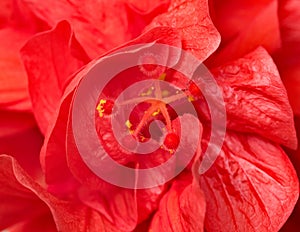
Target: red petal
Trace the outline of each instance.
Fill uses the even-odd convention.
[[[209,65],[216,67],[216,66],[228,61],[236,59],[241,57],[255,49],[259,46],[265,47],[269,52],[273,52],[280,47],[280,36],[277,12],[277,1],[273,0],[254,1],[252,0],[237,1],[233,0],[226,1],[218,0],[211,0],[211,9],[213,21],[221,34],[223,40],[220,47],[214,56],[209,59]]]
[[[220,67],[213,71],[216,77],[217,82],[223,89],[223,94],[227,112],[228,123],[228,127],[237,131],[248,132],[254,132],[277,143],[293,148],[297,148],[297,141],[293,121],[293,114],[289,104],[286,92],[282,83],[276,67],[272,60],[264,49],[260,48],[246,56],[234,62],[229,63]]]
[[[152,11],[154,9],[163,5],[165,5],[169,4],[169,0],[146,0],[142,1],[138,0],[130,0],[128,1],[130,5],[141,12],[145,12]]]
[[[93,0],[89,0],[82,4],[82,2],[77,0],[70,2],[63,1],[55,2],[50,1],[26,0],[24,2],[31,11],[37,16],[53,27],[58,21],[66,19],[71,22],[72,25],[79,41],[87,51],[90,57],[94,58],[109,50],[126,42],[140,34],[146,22],[152,19],[145,19],[145,15],[134,13],[130,8],[126,2],[114,0],[105,0],[96,2]],[[131,20],[133,16],[136,20]],[[149,4],[150,9],[152,5],[153,4]],[[160,5],[164,5],[163,1]]]
[[[192,177],[186,175],[174,181],[170,190],[165,194],[160,203],[159,209],[154,216],[149,231],[157,232],[162,231],[166,232],[181,231],[204,231],[205,202],[204,195],[199,186],[199,185],[194,182],[192,184]]]
[[[24,112],[4,111],[0,111],[0,137],[3,137],[12,136],[15,134],[25,131],[34,127],[35,127],[35,121],[33,115],[29,113]]]
[[[226,138],[220,155],[214,164],[205,174],[200,177],[200,184],[205,194],[207,205],[207,210],[205,224],[205,228],[209,231],[278,231],[290,215],[294,207],[299,195],[299,183],[294,169],[287,156],[281,148],[259,137],[228,133]]]
[[[208,9],[208,5],[207,0],[193,0],[189,1],[177,0],[172,0],[169,8],[167,12],[156,17],[152,22],[147,28],[148,29],[158,27],[167,27],[174,28],[176,32],[180,35],[182,41],[182,45],[183,49],[187,50],[193,53],[201,61],[205,60],[218,47],[220,42],[220,38],[219,34],[210,19]]]
[[[1,112],[0,121],[0,154],[7,154],[13,156],[22,166],[29,173],[36,178],[39,178],[41,175],[41,169],[39,159],[39,155],[43,140],[43,138],[39,131],[34,122],[33,116],[31,114],[11,112]]]
[[[33,35],[39,31],[45,29],[44,25],[30,14],[20,1],[8,0],[3,0],[0,4],[0,64],[1,73],[0,76],[0,109],[7,109],[27,111],[31,110],[31,105],[28,90],[28,82],[25,70],[21,61],[19,52],[24,43]]]
[[[42,166],[44,170],[47,184],[49,185],[49,191],[59,196],[66,197],[78,187],[77,181],[76,181],[71,173],[67,164],[66,155],[66,141],[67,125],[69,114],[69,109],[71,102],[72,98],[72,94],[71,94],[65,98],[64,98],[59,109],[59,112],[56,113],[54,117],[55,121],[50,124],[49,130],[46,135],[44,144],[41,153],[41,158]]]
[[[47,206],[32,192],[30,187],[25,183],[27,176],[25,176],[24,172],[16,162],[14,159],[8,156],[0,155],[0,181],[1,185],[0,192],[1,203],[0,208],[0,230],[4,229],[19,222],[26,221],[30,221],[39,215],[44,213],[48,211]],[[48,220],[53,222],[51,216]]]
[[[4,211],[0,214],[2,218],[1,223],[1,228],[5,228],[11,224],[17,222],[20,216],[24,218],[30,218],[31,214],[39,215],[39,212],[47,210],[46,204],[50,209],[52,214],[58,231],[105,231],[112,232],[121,231],[113,226],[104,218],[96,212],[82,205],[59,200],[51,195],[34,182],[32,180],[12,158],[7,156],[1,156],[1,164],[0,169],[1,179],[0,177],[1,185],[6,187],[1,189],[0,192],[2,201],[1,204],[6,203],[6,207],[0,207]],[[10,215],[9,209],[13,209]],[[47,220],[53,220],[51,217]],[[12,206],[16,206],[15,210]],[[35,222],[38,224],[41,222]]]
[[[3,231],[18,232],[23,231],[38,232],[42,232],[40,231],[47,232],[55,232],[58,230],[57,229],[53,220],[50,212],[36,216],[30,220],[26,219],[25,220],[10,227]]]
[[[69,193],[73,191],[78,187],[78,183],[75,180],[71,173],[67,164],[66,155],[66,145],[67,125],[69,114],[71,104],[74,90],[78,85],[80,80],[94,63],[93,61],[87,65],[86,69],[81,70],[78,74],[71,78],[71,82],[67,86],[65,90],[64,95],[60,101],[60,106],[54,114],[51,121],[49,122],[49,126],[48,130],[46,134],[44,144],[41,153],[41,161],[42,167],[45,173],[46,181],[49,185],[49,189],[54,193],[65,197],[70,195]]]
[[[28,82],[26,77],[26,73],[24,68],[19,57],[19,50],[23,44],[31,35],[31,33],[21,31],[11,28],[7,28],[0,30],[0,37],[2,38],[0,42],[0,67],[1,71],[0,76],[0,108],[4,109],[23,110],[29,111],[31,109],[31,105],[27,86]]]
[[[95,209],[103,214],[112,222],[120,228],[127,230],[133,230],[139,222],[146,219],[157,207],[158,200],[164,189],[164,186],[143,190],[137,190],[125,189],[108,183],[97,176],[86,166],[77,150],[77,148],[72,135],[69,130],[67,151],[68,165],[72,173],[82,185],[80,195],[81,200],[87,205]],[[106,172],[115,172],[108,167]],[[125,156],[127,154],[121,153]]]
[[[75,78],[73,82],[66,91],[59,112],[57,119],[51,126],[47,134],[44,148],[42,154],[42,158],[46,174],[46,179],[51,191],[57,195],[61,196],[68,197],[78,189],[78,185],[70,172],[69,168],[78,180],[82,182],[82,186],[80,192],[80,197],[83,202],[93,208],[102,213],[108,218],[121,228],[133,229],[137,224],[136,207],[139,211],[139,220],[144,220],[155,208],[157,203],[157,199],[163,190],[159,188],[151,190],[137,191],[135,196],[134,191],[128,190],[113,186],[105,182],[93,174],[86,166],[76,151],[71,149],[72,146],[69,140],[68,145],[68,149],[69,159],[67,164],[66,157],[65,138],[66,132],[66,122],[68,121],[69,109],[72,97],[72,90],[77,83]],[[76,76],[78,77],[84,75],[84,71]],[[148,204],[144,204],[147,199]],[[138,207],[137,202],[140,204]]]
[[[10,18],[12,10],[12,0],[4,0],[0,2],[0,27],[1,27],[7,24]]]
[[[50,119],[59,103],[66,83],[71,74],[86,63],[88,59],[83,50],[76,40],[69,24],[65,21],[58,24],[53,30],[45,32],[34,37],[21,49],[22,56],[29,78],[29,89],[35,115],[42,132],[45,133]]]
[[[300,115],[300,98],[299,94],[300,90],[300,32],[300,13],[299,9],[300,5],[300,2],[296,0],[279,0],[279,8],[278,8],[280,28],[282,39],[282,46],[281,50],[276,58],[283,81],[287,89],[290,101],[294,111],[298,115]]]

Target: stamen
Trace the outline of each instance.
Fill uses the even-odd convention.
[[[194,97],[192,96],[188,96],[188,101],[191,102],[195,101]]]
[[[148,89],[147,92],[144,92],[139,95],[143,97],[146,96],[150,96],[152,93],[154,89],[154,87],[152,87]]]
[[[160,109],[164,118],[165,118],[167,126],[166,124],[166,126],[168,131],[172,131],[172,125],[171,120],[166,106],[163,102],[160,106]]]
[[[152,114],[153,117],[157,116],[160,112],[160,109],[157,110],[153,113]]]
[[[103,117],[105,113],[105,115],[110,115],[112,113],[113,105],[114,107],[114,102],[110,100],[102,99],[99,102],[99,103],[96,108],[99,113],[99,117]]]
[[[157,106],[156,105],[152,105],[146,112],[145,110],[145,113],[142,118],[140,122],[136,128],[133,134],[133,136],[137,138],[137,136],[143,128],[147,123],[152,114],[157,110]]]
[[[163,73],[159,76],[158,80],[160,80],[164,81],[166,77],[166,73]]]
[[[125,123],[125,124],[128,129],[131,135],[132,134],[134,133],[134,130],[132,130],[132,122],[131,124],[130,120],[127,120]]]

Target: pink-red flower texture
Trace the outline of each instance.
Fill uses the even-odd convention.
[[[212,231],[280,231],[297,231],[300,208],[298,203],[299,185],[296,170],[300,171],[300,162],[296,131],[300,132],[300,17],[300,2],[296,0],[247,0],[243,1],[227,0],[172,0],[168,1],[106,0],[69,1],[3,0],[0,4],[0,154],[0,230],[17,231]],[[177,84],[195,98],[193,103],[199,114],[199,124],[202,134],[201,144],[188,144],[191,133],[183,132],[184,146],[198,146],[193,162],[178,176],[164,185],[148,189],[131,190],[112,185],[97,177],[83,162],[74,144],[70,122],[74,93],[89,68],[104,55],[117,48],[136,44],[153,42],[179,47],[191,53],[207,66],[222,90],[227,115],[225,140],[218,158],[207,172],[200,175],[194,171],[207,142],[210,122],[205,103],[199,91],[177,72],[167,73],[166,81]],[[104,110],[104,117],[95,116],[99,139],[115,160],[122,164],[137,168],[137,164],[147,167],[163,162],[173,154],[166,149],[161,149],[144,162],[122,150],[111,135],[110,112]],[[131,120],[133,129],[137,129],[147,109],[164,109],[165,105],[155,102],[148,102],[137,107]],[[115,93],[124,88],[121,74],[103,90],[102,98],[113,99]],[[169,109],[162,119],[170,122],[168,127],[177,132],[179,120],[191,120],[189,115],[176,116]],[[176,135],[172,134],[164,144],[169,148],[176,148],[178,144]],[[140,78],[135,70],[130,70],[131,83]]]

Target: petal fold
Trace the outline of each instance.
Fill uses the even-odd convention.
[[[259,48],[242,58],[219,67],[212,71],[219,85],[223,90],[223,95],[227,112],[228,127],[236,131],[256,133],[275,142],[294,149],[297,147],[297,140],[294,126],[293,113],[288,100],[287,94],[276,67],[273,61],[266,51],[262,48]]]
[[[36,17],[40,18],[51,26],[55,25],[62,20],[69,20],[79,41],[87,52],[90,58],[95,58],[101,55],[105,52],[118,46],[134,38],[140,34],[143,29],[157,14],[161,13],[159,8],[162,7],[164,9],[165,2],[159,2],[159,6],[153,6],[154,2],[144,1],[140,4],[133,0],[131,5],[144,10],[148,7],[147,12],[134,12],[128,5],[128,1],[118,0],[89,0],[82,4],[82,2],[78,0],[66,1],[53,1],[23,0],[22,1]],[[152,15],[151,9],[159,9]]]
[[[164,196],[160,201],[160,205],[158,211],[154,215],[150,227],[150,231],[156,232],[163,231],[169,232],[178,231],[204,231],[204,227],[205,207],[206,205],[204,195],[202,191],[197,183],[192,181],[192,177],[188,174],[189,175],[183,175],[173,182],[172,186],[168,192]]]
[[[257,136],[239,134],[237,133],[228,132],[222,148],[222,151],[214,164],[204,175],[200,176],[200,185],[205,194],[207,206],[207,210],[205,222],[205,228],[209,231],[278,231],[290,215],[296,203],[299,196],[299,182],[295,170],[284,151],[279,146]]]
[[[171,0],[169,8],[167,12],[156,17],[146,29],[149,30],[158,27],[166,27],[173,28],[180,35],[182,42],[182,48],[191,52],[202,62],[207,58],[216,50],[219,45],[220,41],[220,36],[218,32],[214,26],[211,20],[209,15],[208,2],[207,0],[191,0],[187,1],[179,0]]]
[[[210,3],[211,8],[210,9],[213,21],[222,36],[222,42],[215,54],[211,57],[207,63],[211,67],[215,67],[224,63],[225,62],[237,59],[245,55],[255,49],[259,46],[263,46],[270,54],[280,48],[281,42],[277,10],[278,4],[276,0],[264,0],[259,2],[252,0],[237,1],[233,0],[226,1],[218,0],[211,0]]]
[[[48,127],[50,119],[57,107],[63,94],[65,86],[68,82],[71,74],[84,65],[89,60],[86,54],[75,38],[71,28],[67,21],[62,21],[52,30],[37,35],[27,42],[21,51],[22,57],[29,79],[28,85],[34,113],[39,126],[44,134]]]
[[[74,231],[78,232],[83,231],[95,231],[114,232],[121,231],[110,224],[102,215],[101,215],[86,206],[57,199],[30,178],[14,159],[8,156],[4,156],[0,156],[1,162],[0,171],[1,179],[1,186],[5,186],[0,190],[1,198],[1,205],[0,210],[2,210],[1,214],[1,228],[5,228],[19,219],[19,216],[27,218],[32,215],[39,215],[40,212],[51,211],[53,218],[49,218],[45,221],[50,222],[54,220],[58,231]],[[18,209],[14,211],[13,205]],[[12,211],[7,211],[7,209],[11,209]],[[37,224],[41,222],[34,222]]]

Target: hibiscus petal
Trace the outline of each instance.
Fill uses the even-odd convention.
[[[35,116],[39,126],[44,134],[45,133],[50,119],[58,105],[63,93],[65,85],[70,75],[87,62],[88,58],[83,50],[76,40],[68,22],[64,21],[58,24],[55,29],[40,34],[31,39],[21,50],[22,58],[26,68],[29,79],[29,89]]]
[[[1,178],[0,178],[2,188],[0,192],[2,201],[0,209],[4,210],[1,214],[1,228],[5,228],[18,220],[19,215],[28,218],[32,213],[37,214],[48,210],[46,206],[47,205],[51,211],[53,218],[49,218],[48,220],[54,220],[58,230],[63,231],[107,231],[111,232],[116,231],[121,231],[113,226],[98,213],[82,205],[74,204],[65,201],[59,200],[48,193],[32,180],[16,162],[15,160],[8,156],[1,156],[0,168]],[[16,206],[15,212],[13,210],[11,215],[6,209],[13,209],[11,206]]]
[[[0,155],[0,183],[1,181],[0,196],[1,200],[0,207],[0,230],[4,229],[16,223],[21,222],[25,220],[29,221],[38,215],[48,211],[47,206],[41,202],[39,198],[32,192],[27,188],[23,186],[15,176],[15,172],[22,169],[17,165],[16,167],[16,161],[12,158],[8,156]],[[21,173],[19,177],[22,178],[23,174]]]
[[[227,1],[217,0],[211,0],[211,9],[213,21],[222,36],[222,42],[220,47],[214,55],[209,60],[207,64],[214,67],[222,64],[225,62],[239,58],[250,52],[259,46],[265,47],[270,53],[273,52],[280,47],[280,36],[278,19],[277,14],[277,1],[273,0],[264,0],[259,2],[251,0],[238,1],[232,0]]]
[[[21,61],[19,52],[24,43],[33,35],[38,32],[45,29],[45,25],[30,14],[20,1],[10,0],[3,0],[0,4],[0,38],[2,38],[0,42],[0,67],[1,71],[0,78],[0,109],[6,109],[22,111],[28,111],[32,108],[29,97],[27,76],[25,70]]]
[[[16,29],[7,27],[7,28],[0,30],[0,37],[6,39],[1,39],[0,46],[0,67],[1,71],[0,76],[0,108],[2,109],[23,110],[28,111],[31,109],[31,105],[27,86],[28,82],[26,77],[26,73],[19,56],[19,51],[24,42],[28,39],[31,33],[20,31]]]
[[[276,58],[277,63],[285,85],[287,89],[290,101],[294,111],[298,115],[300,115],[300,99],[299,95],[300,89],[300,49],[300,24],[297,22],[300,22],[300,11],[299,13],[300,2],[296,0],[279,0],[278,15],[279,13],[280,30],[282,38],[282,46],[281,50]]]
[[[281,148],[259,137],[250,135],[234,134],[229,131],[222,147],[222,151],[214,164],[204,175],[200,176],[200,185],[205,194],[207,205],[207,210],[205,222],[205,228],[209,231],[278,231],[290,215],[294,207],[299,195],[299,183],[294,169],[287,156]]]
[[[41,174],[41,169],[39,161],[39,155],[43,140],[43,138],[35,124],[35,122],[32,115],[28,113],[24,113],[10,112],[0,112],[0,154],[8,154],[16,158],[26,171],[36,178],[39,178]]]
[[[129,4],[136,9],[142,12],[152,11],[155,8],[163,6],[161,5],[165,5],[169,4],[169,0],[154,0],[150,1],[148,0],[144,1],[134,0],[128,0]]]
[[[9,19],[10,19],[13,6],[12,1],[13,0],[4,0],[0,2],[0,28],[1,28],[8,23]]]
[[[42,167],[45,173],[45,178],[46,182],[49,186],[48,188],[50,192],[54,194],[62,197],[66,197],[77,188],[78,185],[77,182],[71,173],[67,164],[66,155],[66,143],[67,123],[69,115],[69,109],[72,99],[72,93],[65,98],[63,100],[60,106],[59,111],[55,113],[54,120],[50,125],[49,130],[45,137],[45,141],[43,147],[41,151],[41,159]]]
[[[134,16],[132,9],[130,9],[125,1],[111,0],[103,0],[99,1],[89,0],[82,4],[82,2],[78,0],[68,1],[52,1],[22,0],[34,14],[52,26],[54,26],[58,21],[66,19],[71,22],[72,25],[79,41],[86,50],[90,57],[94,58],[111,49],[124,43],[137,36],[142,30],[145,25],[145,20],[149,22],[153,18],[145,19],[144,13],[139,14],[135,13]],[[152,5],[153,4],[149,4],[150,10]],[[136,20],[131,20],[133,16]],[[165,4],[161,1],[161,5]],[[52,7],[48,7],[50,3]]]
[[[48,232],[55,232],[58,230],[57,229],[53,220],[50,212],[49,212],[37,216],[29,220],[27,219],[10,227],[3,231],[16,232],[24,231],[37,232],[41,232],[39,231]]]
[[[88,72],[89,68],[93,66],[94,62],[92,60],[86,67],[70,78],[70,83],[66,87],[64,94],[61,99],[60,104],[49,123],[49,127],[45,135],[45,139],[43,147],[41,151],[41,161],[42,167],[45,173],[46,181],[49,186],[49,190],[57,195],[65,197],[70,195],[69,193],[79,186],[77,182],[72,175],[68,167],[66,157],[66,146],[67,124],[69,116],[69,112],[75,88],[79,83],[83,76]]]
[[[297,148],[297,141],[293,121],[293,114],[289,104],[286,92],[282,83],[276,67],[270,57],[264,49],[258,47],[255,51],[240,59],[217,68],[213,72],[219,85],[223,90],[223,95],[227,111],[228,127],[237,131],[256,133],[264,137],[291,148]]]
[[[172,0],[169,8],[167,12],[156,17],[152,22],[146,29],[151,29],[157,27],[170,27],[176,29],[176,32],[181,36],[183,49],[187,50],[191,52],[201,61],[205,60],[211,53],[215,51],[219,45],[220,41],[220,37],[209,16],[208,8],[208,4],[207,0],[193,0],[189,1],[177,0]]]
[[[86,166],[77,150],[77,148],[71,131],[68,132],[67,149],[67,157],[68,165],[72,173],[81,184],[80,193],[80,199],[87,205],[97,210],[107,217],[111,222],[124,230],[129,231],[133,230],[139,222],[145,219],[155,209],[159,197],[162,193],[164,187],[157,187],[152,189],[142,190],[137,190],[125,189],[106,182],[97,176]],[[114,175],[114,171],[107,167],[107,173],[112,172],[111,176]]]
[[[168,232],[179,231],[204,231],[205,202],[204,195],[198,184],[192,181],[191,175],[184,175],[173,182],[172,186],[169,191],[165,194],[160,203],[159,209],[155,214],[152,220],[149,231],[157,232],[162,231]]]
[[[128,190],[116,187],[101,180],[90,171],[83,162],[77,151],[71,148],[76,146],[71,143],[69,135],[68,148],[66,152],[66,144],[67,125],[69,114],[69,110],[73,95],[74,88],[78,83],[78,77],[82,77],[87,70],[84,70],[76,76],[69,85],[66,90],[59,110],[55,115],[55,120],[50,124],[51,126],[48,131],[42,153],[42,161],[46,176],[46,180],[49,185],[49,190],[56,195],[72,199],[75,191],[79,190],[79,196],[83,203],[91,207],[104,214],[108,219],[112,221],[121,228],[128,230],[132,230],[137,224],[135,199],[133,192]],[[67,152],[69,157],[68,163],[66,157]],[[77,180],[82,184],[81,188]]]
[[[33,115],[29,113],[25,112],[4,111],[0,111],[0,129],[1,127],[0,133],[0,137],[4,137],[11,136],[17,133],[25,131],[35,126],[35,121]]]

